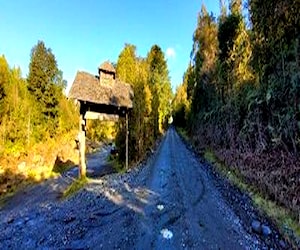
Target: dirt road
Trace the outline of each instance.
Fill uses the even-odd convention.
[[[115,174],[95,179],[82,190],[70,199],[63,201],[28,203],[26,207],[4,208],[0,215],[0,249],[51,249],[55,248],[66,249],[254,249],[283,248],[287,246],[275,229],[270,228],[270,235],[261,236],[252,232],[251,222],[259,217],[244,194],[240,197],[233,196],[237,200],[233,203],[226,198],[231,194],[224,195],[224,183],[213,175],[206,164],[202,163],[187,148],[177,134],[174,129],[170,129],[167,133],[157,151],[146,163],[125,174]]]

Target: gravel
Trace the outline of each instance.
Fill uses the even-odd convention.
[[[25,206],[20,205],[4,207],[0,214],[0,249],[272,249],[290,248],[288,243],[284,241],[278,232],[270,226],[266,219],[259,217],[246,196],[231,187],[213,172],[209,165],[203,162],[186,147],[176,133],[174,129],[170,129],[162,141],[156,152],[145,162],[124,174],[112,174],[94,179],[76,194],[67,200],[51,199],[42,198],[33,202],[27,201]],[[253,223],[257,218],[264,236],[253,230]]]

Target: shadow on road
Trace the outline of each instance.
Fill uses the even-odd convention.
[[[61,198],[63,193],[66,189],[78,176],[79,168],[78,170],[78,165],[74,165],[71,168],[58,176],[49,179],[37,184],[33,184],[19,191],[11,197],[7,198],[0,208],[0,211],[15,209],[21,209],[30,205],[48,203],[57,200]],[[110,153],[110,146],[105,146],[100,151],[87,156],[87,177],[92,178],[99,178],[107,174],[116,173],[111,163],[107,163],[107,159]],[[56,164],[54,167],[54,172],[58,172],[58,167],[60,164],[60,172],[64,166],[70,165],[71,162],[64,162],[60,159],[56,159]]]

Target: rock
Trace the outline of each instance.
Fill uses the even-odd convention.
[[[269,226],[265,225],[263,225],[261,226],[262,234],[265,236],[267,236],[271,234],[272,232]]]
[[[71,215],[67,217],[63,220],[66,224],[67,224],[71,222],[75,221],[76,217]]]
[[[20,219],[16,221],[15,224],[17,226],[22,226],[24,223],[25,222],[21,219]]]
[[[284,249],[286,248],[286,245],[284,241],[282,240],[279,241],[280,246]]]
[[[173,233],[169,230],[167,229],[163,229],[162,228],[161,233],[163,237],[163,238],[167,239],[171,239],[173,237]]]
[[[6,222],[8,224],[10,224],[14,222],[14,218],[8,218]]]
[[[261,227],[261,223],[259,221],[255,220],[253,220],[251,224],[252,230],[256,233],[261,233],[262,228]]]

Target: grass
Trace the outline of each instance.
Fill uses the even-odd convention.
[[[62,174],[66,172],[72,168],[74,167],[75,163],[71,162],[65,162],[67,163],[63,163],[55,164],[52,170],[52,172],[58,174]]]
[[[84,187],[89,181],[87,177],[82,177],[84,178],[76,179],[67,187],[67,189],[63,192],[62,197],[64,199],[68,198],[72,196]]]
[[[250,196],[254,204],[261,210],[266,214],[276,223],[282,234],[289,238],[293,243],[293,239],[290,238],[290,235],[287,235],[287,228],[290,228],[294,233],[297,238],[300,238],[300,220],[299,223],[290,212],[285,208],[279,205],[267,198],[260,192],[254,187],[244,182],[242,175],[236,170],[236,171],[229,170],[229,167],[224,164],[223,162],[218,159],[212,150],[206,149],[204,154],[204,158],[209,162],[215,166],[218,171],[232,183],[236,186],[243,191],[247,192]]]
[[[204,152],[204,158],[209,162],[214,165],[214,166],[218,171],[220,173],[225,177],[231,181],[234,185],[238,186],[241,190],[246,191],[248,191],[249,187],[243,180],[243,177],[237,170],[235,171],[231,169],[231,170],[220,160],[219,160],[211,149],[206,149]]]
[[[125,173],[126,171],[126,170],[125,166],[118,161],[117,158],[110,155],[109,155],[107,159],[107,162],[112,165],[112,166],[117,172],[118,173]]]
[[[186,131],[187,130],[185,130],[182,128],[176,128],[176,131],[182,136],[185,141],[190,141],[190,139]]]

